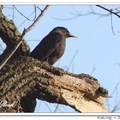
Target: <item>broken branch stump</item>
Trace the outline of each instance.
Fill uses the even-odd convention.
[[[27,94],[32,93],[33,97],[42,100],[52,103],[55,103],[62,104],[70,106],[80,112],[107,112],[107,110],[104,104],[104,99],[108,94],[107,90],[101,88],[99,83],[98,80],[86,74],[80,74],[78,75],[67,72],[59,68],[54,67],[50,65],[45,62],[42,62],[32,58],[33,57],[23,57],[21,56],[5,65],[0,72],[0,101],[1,103],[0,108],[0,112],[25,112],[22,105],[21,104],[21,99],[27,95]],[[2,105],[3,100],[4,101],[8,102],[6,106]],[[12,106],[7,106],[8,104]]]

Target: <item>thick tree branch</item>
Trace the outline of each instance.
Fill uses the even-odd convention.
[[[0,65],[0,70],[7,62],[14,54],[22,43],[23,41],[24,43],[23,38],[27,32],[29,32],[38,22],[48,8],[48,5],[46,5],[46,7],[42,10],[40,14],[34,22],[26,29],[25,28],[22,34],[18,40],[18,43],[14,46],[13,47],[13,48],[9,53],[3,60]],[[19,53],[18,56],[20,55]],[[6,32],[6,34],[7,34],[7,33]]]
[[[24,106],[21,101],[23,97],[29,94],[33,95],[33,98],[37,98],[43,100],[53,103],[57,103],[61,104],[68,105],[81,112],[107,112],[107,111],[104,105],[104,98],[101,96],[107,96],[108,92],[104,89],[101,89],[99,82],[94,78],[88,75],[84,74],[77,75],[66,72],[61,69],[51,66],[44,62],[41,62],[32,58],[28,57],[19,57],[19,58],[4,66],[0,72],[0,101],[2,102],[7,101],[7,104],[12,104],[13,106],[12,107],[4,106],[0,105],[0,112],[26,112],[23,110]]]

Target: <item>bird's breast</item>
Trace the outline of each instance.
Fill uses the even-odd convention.
[[[54,64],[54,62],[55,62],[59,59],[61,58],[64,53],[66,44],[65,41],[61,41],[59,44],[49,57],[49,60],[48,60],[50,64]]]
[[[60,58],[64,53],[65,49],[66,44],[65,46],[65,41],[61,41],[59,45],[56,49],[56,51],[59,55]]]

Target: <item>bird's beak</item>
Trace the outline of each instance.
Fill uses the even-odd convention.
[[[76,38],[77,37],[71,34],[70,33],[68,37],[72,37]]]

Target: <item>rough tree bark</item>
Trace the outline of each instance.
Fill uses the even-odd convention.
[[[12,20],[8,20],[7,17],[5,17],[2,13],[2,6],[0,6],[0,36],[3,41],[6,45],[6,49],[4,51],[0,56],[0,61],[4,60],[8,55],[11,50],[15,47],[18,42],[19,38],[20,38],[21,34],[17,29],[13,21]],[[29,47],[26,42],[24,38],[22,43],[15,53],[12,57],[11,59],[13,59],[17,57],[19,56],[17,55],[28,55],[30,51]]]
[[[25,41],[24,39],[23,42],[19,48],[12,57],[17,59],[13,59],[3,67],[0,71],[0,112],[26,112],[25,108],[30,106],[25,106],[23,103],[23,99],[27,96],[32,96],[33,101],[37,98],[41,100],[44,100],[53,103],[57,103],[66,105],[70,106],[80,112],[107,112],[107,110],[104,105],[104,97],[108,97],[108,91],[102,88],[99,83],[98,80],[86,74],[81,74],[77,75],[70,73],[67,72],[59,68],[54,68],[56,67],[51,66],[45,62],[38,61],[33,58],[27,56],[29,52],[29,47]],[[3,57],[7,57],[8,51],[10,51],[18,41],[17,41],[21,34],[19,32],[16,28],[14,23],[6,18],[2,13],[2,6],[0,6],[0,36],[3,41],[7,46],[5,50],[0,57],[0,62],[5,58]]]

